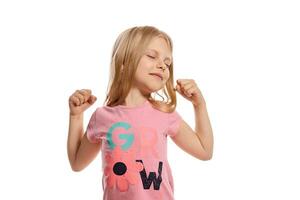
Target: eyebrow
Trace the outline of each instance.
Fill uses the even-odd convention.
[[[147,50],[153,51],[157,54],[159,54],[159,52],[157,50],[153,49],[149,49]],[[166,57],[165,60],[168,60],[172,62],[172,58],[168,57]]]

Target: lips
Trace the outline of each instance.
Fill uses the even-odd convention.
[[[158,76],[162,81],[163,79],[163,78],[161,74],[157,73],[150,73],[150,75]]]

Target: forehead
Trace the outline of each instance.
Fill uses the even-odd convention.
[[[158,37],[154,37],[150,42],[147,48],[145,49],[148,51],[160,54],[161,55],[164,57],[169,59],[172,60],[172,53],[168,44],[164,38]]]

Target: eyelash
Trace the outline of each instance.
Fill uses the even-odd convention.
[[[148,55],[146,55],[152,59],[155,59],[155,57]],[[164,64],[169,68],[171,67],[171,65]]]
[[[147,56],[154,59],[155,57],[148,55]]]

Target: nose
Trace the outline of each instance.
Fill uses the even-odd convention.
[[[159,61],[157,65],[157,66],[163,70],[163,72],[166,68],[166,66],[162,63],[164,62]]]
[[[162,67],[158,67],[161,68],[164,72],[165,68],[164,66],[160,66]]]

